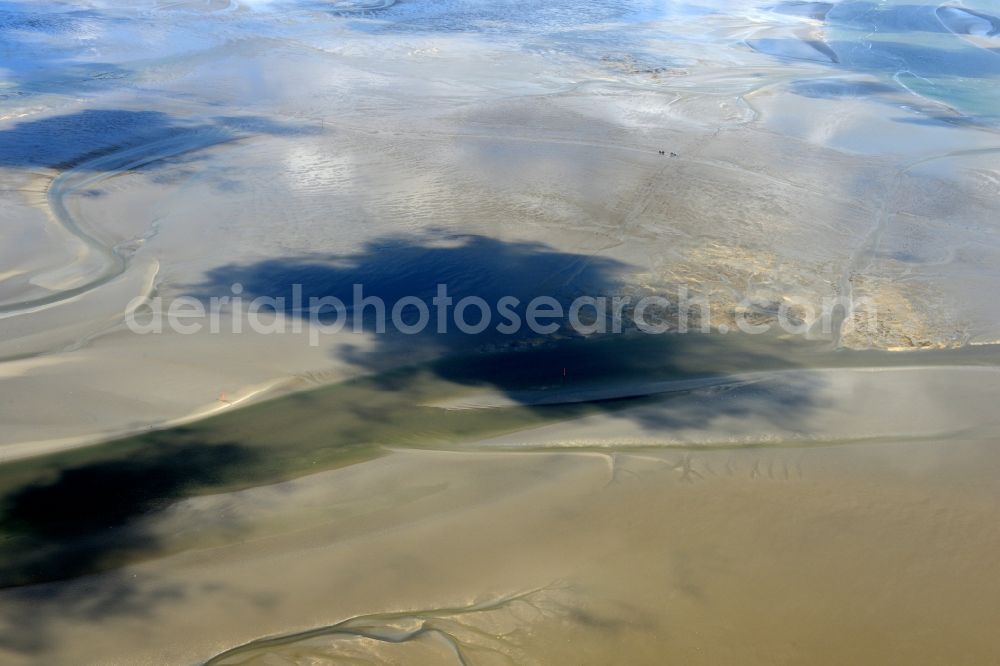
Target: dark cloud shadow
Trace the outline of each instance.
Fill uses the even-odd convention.
[[[85,168],[90,161],[149,144],[167,147],[172,154],[179,154],[229,140],[259,134],[276,135],[302,135],[320,131],[313,127],[288,124],[258,116],[219,116],[201,120],[187,120],[163,112],[108,109],[89,109],[70,114],[51,116],[17,123],[7,129],[0,130],[0,167],[25,168]],[[130,152],[122,156],[122,166],[141,160],[142,155]],[[116,165],[103,160],[93,165],[96,171],[111,171]]]
[[[123,565],[197,546],[179,537],[165,538],[153,529],[158,513],[187,497],[268,484],[375,457],[391,446],[453,447],[477,438],[598,413],[633,420],[651,432],[709,424],[721,415],[750,414],[793,424],[812,408],[816,387],[807,381],[713,387],[711,391],[733,391],[727,400],[696,400],[680,409],[624,409],[663,401],[657,382],[724,376],[734,372],[795,366],[795,359],[768,345],[746,346],[731,336],[616,334],[585,336],[563,328],[551,335],[452,332],[441,336],[433,330],[419,335],[372,334],[372,347],[362,351],[325,341],[336,356],[371,374],[363,378],[276,399],[185,426],[131,437],[101,445],[5,464],[0,486],[0,585],[28,604],[49,603],[71,616],[95,623],[111,614],[154,613],[157,606],[199,591],[159,587],[118,575]],[[607,258],[564,252],[539,243],[508,242],[482,236],[434,234],[397,235],[370,241],[355,253],[314,255],[219,267],[190,290],[201,298],[230,293],[233,282],[241,282],[244,296],[292,297],[297,284],[305,297],[350,296],[354,284],[364,284],[365,292],[392,301],[404,296],[433,297],[438,283],[448,284],[453,297],[478,296],[491,303],[500,296],[513,296],[526,303],[537,296],[550,296],[563,305],[578,295],[611,296],[622,291],[630,267]],[[442,409],[430,403],[466,386],[506,395],[511,405],[495,409]],[[0,638],[27,654],[44,646],[49,628],[44,622],[26,623],[18,611],[6,619],[11,636]],[[428,355],[437,360],[399,368],[400,363]],[[303,311],[285,309],[287,317],[304,317]],[[238,538],[241,526],[233,525],[231,538]],[[364,330],[373,322],[358,319]]]
[[[435,358],[423,369],[452,384],[483,387],[503,393],[516,403],[541,409],[563,402],[601,403],[615,411],[621,403],[614,387],[629,398],[641,397],[644,391],[627,388],[671,380],[715,375],[762,367],[791,367],[791,361],[775,357],[764,345],[750,346],[722,336],[669,334],[681,313],[676,300],[668,307],[651,306],[644,315],[646,323],[665,324],[668,334],[643,334],[635,323],[635,306],[642,295],[628,295],[632,266],[600,256],[561,251],[540,243],[504,241],[480,235],[458,235],[433,231],[421,234],[391,236],[369,241],[355,253],[312,255],[222,266],[209,272],[206,281],[189,290],[211,310],[211,298],[230,296],[238,283],[244,302],[263,297],[290,317],[314,319],[309,300],[333,296],[346,306],[342,312],[314,318],[329,325],[335,321],[346,329],[367,333],[373,344],[359,348],[337,343],[336,334],[322,340],[339,360],[345,360],[366,373],[379,373],[409,359]],[[425,324],[418,332],[401,333],[392,321],[393,304],[414,298],[426,304]],[[537,320],[553,329],[545,331],[528,325],[528,310],[535,299],[547,299],[563,316]],[[784,396],[775,388],[772,399],[790,409],[809,405],[809,391],[796,391]],[[463,331],[456,323],[456,311],[464,299],[479,299],[489,312],[486,320],[478,306],[465,309],[464,322],[480,327]],[[568,318],[574,300],[581,297],[604,301],[606,310],[585,306],[579,310],[579,327]],[[417,327],[421,319],[415,305],[400,309],[400,324]],[[391,391],[407,388],[397,373],[375,378]],[[357,311],[356,293],[384,302],[383,315],[371,304]],[[433,299],[443,284],[452,300],[448,308],[436,308]],[[685,308],[691,329],[697,330],[702,310],[695,304]],[[712,418],[710,413],[696,414],[687,424]],[[670,423],[650,423],[651,427],[678,425],[675,415]],[[507,299],[510,306],[502,316],[498,304]],[[616,309],[614,299],[621,299],[625,305]],[[742,411],[736,399],[729,406]],[[443,312],[445,329],[438,323]]]
[[[163,554],[158,537],[144,526],[142,519],[201,488],[236,481],[231,474],[253,463],[255,453],[238,444],[187,438],[184,429],[176,429],[168,435],[154,433],[138,439],[126,440],[92,456],[83,452],[75,463],[39,468],[35,462],[7,464],[2,480],[5,491],[0,499],[0,587],[8,589],[7,603],[0,617],[0,641],[9,648],[28,654],[44,648],[49,640],[48,626],[25,608],[96,622],[110,615],[153,615],[157,603],[181,599],[185,591],[113,572],[116,567],[154,553]],[[46,582],[72,579],[94,572],[106,572],[103,576],[73,585],[38,585]],[[19,474],[25,475],[23,484],[16,481]]]
[[[156,545],[147,535],[121,529],[135,517],[160,509],[197,488],[226,480],[228,468],[248,465],[254,453],[235,443],[179,442],[177,436],[168,438],[150,434],[142,448],[135,447],[127,457],[93,461],[55,471],[54,478],[32,482],[3,497],[0,507],[0,528],[8,538],[2,550],[11,549],[11,539],[22,542],[14,550],[27,556],[21,562],[7,561],[0,575],[0,586],[17,585],[49,577],[71,578],[93,570],[113,566],[115,561],[106,559],[114,551],[155,549]]]
[[[363,297],[376,297],[386,304],[383,320],[387,331],[379,339],[382,352],[408,348],[451,353],[522,342],[532,336],[526,325],[508,335],[497,330],[505,321],[496,306],[503,297],[514,297],[518,303],[511,308],[524,323],[527,303],[537,296],[550,296],[567,309],[573,298],[584,295],[608,295],[620,292],[624,285],[619,275],[628,268],[624,263],[597,256],[560,252],[540,243],[504,241],[485,236],[432,231],[420,234],[388,236],[367,242],[358,252],[346,254],[317,254],[221,266],[209,272],[204,283],[191,287],[191,293],[208,304],[212,297],[231,295],[234,283],[242,287],[244,301],[264,296],[278,299],[285,314],[305,318],[310,316],[306,308],[312,298],[336,297],[348,307],[341,317],[347,329],[379,332],[379,312],[372,306],[358,312],[351,309],[357,284]],[[392,305],[405,297],[414,297],[427,304],[429,317],[426,327],[416,335],[401,334],[392,325]],[[480,298],[490,307],[489,324],[482,332],[468,333],[455,324],[454,312],[464,298]],[[438,285],[445,285],[452,302],[444,330],[439,332],[438,313],[432,302],[438,292]],[[462,319],[474,328],[484,320],[479,306],[468,306]],[[400,311],[400,320],[407,326],[418,324],[419,314],[417,306],[408,306]],[[321,319],[329,324],[336,316],[330,308]],[[558,336],[575,336],[574,332],[562,326]]]

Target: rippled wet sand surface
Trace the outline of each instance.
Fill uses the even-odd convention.
[[[988,2],[525,2],[97,1],[0,3],[0,662],[25,664],[592,663],[991,663],[1000,604],[995,558],[1000,384],[998,266],[1000,13]],[[265,319],[298,332],[136,335],[123,324],[135,296],[208,300],[240,284],[245,297],[348,296],[354,283],[390,301],[408,294],[430,299],[440,281],[458,298],[674,295],[680,285],[711,301],[710,335],[512,336],[375,335],[367,328],[325,336],[293,307]],[[797,335],[737,334],[733,307],[746,297],[757,325],[791,309]],[[842,303],[832,322],[820,316],[826,298]]]
[[[664,453],[566,456],[557,463],[543,453],[520,460],[519,478],[550,466],[543,489],[527,488],[464,519],[489,521],[489,529],[475,528],[456,515],[427,528],[429,541],[446,547],[446,556],[434,547],[423,548],[417,564],[397,565],[391,552],[362,564],[364,570],[391,583],[394,592],[430,585],[445,607],[409,607],[394,613],[363,614],[312,632],[257,642],[220,655],[211,664],[353,659],[375,663],[524,663],[661,663],[665,661],[767,663],[906,660],[918,663],[988,661],[995,654],[988,628],[996,613],[998,588],[990,580],[996,567],[988,553],[1000,536],[992,525],[995,461],[989,446],[952,443],[948,453],[986,462],[981,475],[958,471],[965,489],[955,487],[954,468],[940,462],[941,445],[915,445],[906,463],[894,461],[899,452],[878,446],[858,455],[827,449],[793,452]],[[480,591],[485,581],[496,581],[492,598],[470,598],[456,608],[440,592],[471,575]],[[491,456],[467,463],[503,475],[502,462]],[[502,579],[538,584],[514,589]],[[349,588],[344,576],[330,577]]]
[[[161,517],[165,530],[219,522],[241,533],[230,543],[59,585],[36,586],[4,593],[4,606],[27,625],[7,639],[22,655],[45,654],[48,661],[192,663],[219,651],[212,663],[580,663],[688,661],[770,663],[905,660],[917,663],[983,663],[993,656],[992,619],[997,614],[995,501],[997,462],[992,442],[954,442],[795,450],[668,451],[552,454],[396,452],[376,461],[271,487],[182,502]]]
[[[674,355],[646,336],[435,363],[267,402],[180,428],[6,465],[3,480],[4,657],[13,663],[246,663],[604,663],[626,659],[633,663],[798,662],[841,663],[845,660],[980,663],[993,655],[992,624],[1000,603],[995,577],[997,466],[997,359],[994,349],[893,354],[842,353],[785,343],[780,357],[765,356],[773,341],[742,348],[694,336]],[[551,377],[564,362],[581,373],[567,384]],[[601,369],[600,358],[617,360],[614,370]]]

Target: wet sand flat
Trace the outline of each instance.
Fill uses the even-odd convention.
[[[619,660],[652,664],[675,658],[694,663],[832,663],[904,660],[913,663],[984,663],[994,654],[990,619],[998,613],[994,550],[1000,537],[994,519],[998,459],[992,442],[950,441],[804,449],[531,454],[399,452],[369,463],[284,484],[179,503],[160,519],[165,533],[180,525],[211,530],[225,513],[225,528],[241,532],[239,542],[68,582],[7,591],[0,597],[9,613],[9,663],[75,660],[121,663],[195,663],[220,652],[211,664],[360,661],[364,663],[606,663]]]
[[[1000,232],[999,12],[988,1],[782,2],[751,0],[550,2],[382,0],[45,1],[0,3],[0,663],[9,664],[605,664],[996,663],[1000,397]],[[355,285],[390,304],[408,296],[429,301],[444,282],[455,299],[670,298],[652,319],[667,331],[649,335],[633,319],[619,331],[383,332],[353,306],[338,331],[295,298],[350,297]],[[208,306],[222,296],[218,320],[197,330],[135,331],[139,301]],[[711,305],[690,318],[680,305],[682,292]],[[271,303],[262,315],[236,307],[234,297]]]
[[[991,625],[1000,597],[993,585],[998,424],[991,413],[995,352],[845,355],[787,345],[782,356],[767,360],[762,343],[730,353],[704,339],[669,363],[641,339],[632,343],[592,341],[558,349],[506,353],[492,362],[462,360],[296,395],[141,438],[8,463],[4,483],[4,644],[10,663],[109,661],[113,663],[462,663],[605,663],[609,660],[769,663],[871,661],[978,663],[992,655]],[[579,401],[596,384],[533,383],[521,370],[609,357],[618,360],[640,359],[596,383],[606,391],[617,383],[630,398]],[[684,362],[704,372],[712,359],[719,374],[706,386],[664,392],[662,386],[685,381]],[[791,368],[794,359],[823,359],[827,369]],[[369,422],[363,407],[379,410],[380,428]],[[548,404],[531,406],[531,393],[545,392]],[[519,400],[494,403],[497,387]]]
[[[843,347],[910,349],[996,342],[1000,328],[990,296],[996,288],[996,137],[989,110],[997,70],[992,52],[964,38],[996,40],[968,20],[989,20],[988,8],[971,6],[960,15],[918,3],[866,8],[855,3],[743,3],[701,7],[599,4],[582,13],[555,8],[385,6],[283,2],[152,3],[75,13],[60,4],[18,9],[0,25],[21,55],[9,62],[0,105],[0,185],[5,199],[0,290],[0,358],[23,364],[2,383],[3,444],[53,449],[212,412],[221,396],[260,396],[260,386],[285,387],[343,379],[370,371],[338,349],[372,347],[367,336],[342,336],[313,349],[301,336],[176,335],[137,338],[122,327],[132,297],[224,296],[237,280],[248,285],[247,296],[284,296],[297,275],[316,293],[361,279],[388,294],[406,284],[423,294],[443,275],[472,291],[530,270],[535,282],[507,286],[516,296],[532,290],[638,296],[685,286],[716,305],[713,324],[732,327],[731,307],[747,297],[768,313],[781,304],[817,309],[829,297],[877,307],[881,322],[824,334]],[[526,252],[484,265],[482,257],[392,257],[392,244],[424,248],[471,234]],[[574,276],[567,266],[599,258],[604,269]],[[422,359],[457,350],[433,343],[419,345]],[[57,373],[48,362],[29,370],[38,355],[66,356]],[[93,33],[106,35],[99,57],[86,50]],[[382,356],[380,367],[412,361],[406,353]],[[141,358],[149,373],[130,371]]]

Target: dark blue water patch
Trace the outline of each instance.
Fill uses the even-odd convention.
[[[748,44],[757,51],[778,57],[802,60],[827,60],[841,68],[868,74],[875,74],[890,78],[903,72],[922,77],[933,77],[939,85],[946,85],[949,78],[956,81],[963,79],[988,79],[1000,76],[1000,58],[992,50],[975,48],[944,48],[900,41],[834,39],[825,42],[788,37],[748,40]]]
[[[952,32],[962,35],[995,36],[1000,35],[1000,18],[991,15],[960,7],[941,6],[936,11],[937,18]]]
[[[820,21],[824,20],[829,12],[833,8],[833,3],[823,2],[807,2],[789,1],[787,2],[782,2],[770,8],[770,10],[780,14],[802,17]]]
[[[900,33],[923,32],[939,33],[950,32],[939,20],[933,5],[899,4],[883,4],[865,1],[847,1],[836,3],[827,14],[826,19],[829,26],[875,33]]]
[[[996,54],[984,49],[972,48],[943,48],[899,41],[872,41],[868,42],[832,41],[829,46],[838,53],[842,65],[854,70],[892,75],[902,72],[909,72],[916,76],[937,78],[944,84],[948,78],[983,79],[1000,76],[1000,59]]]
[[[290,124],[259,116],[224,116],[192,121],[161,112],[112,109],[88,109],[77,113],[54,116],[20,122],[0,132],[0,166],[24,168],[62,168],[77,167],[92,159],[134,146],[199,133],[214,136],[214,142],[249,134],[287,135],[315,132],[314,128]]]
[[[882,94],[901,92],[901,87],[879,82],[838,79],[812,79],[808,80],[799,80],[791,83],[790,88],[795,94],[806,97],[821,99],[844,99],[875,96]]]
[[[956,128],[982,128],[989,127],[992,125],[984,119],[980,119],[964,116],[960,116],[936,114],[910,117],[896,117],[891,120],[905,124],[931,127]]]

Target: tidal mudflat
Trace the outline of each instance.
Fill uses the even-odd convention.
[[[992,663],[997,660],[1000,433],[1000,319],[993,296],[1000,287],[1000,119],[1000,11],[988,2],[559,2],[239,0],[190,2],[85,0],[0,3],[0,662],[15,664],[138,664]],[[541,303],[551,326],[528,326],[527,303]],[[421,310],[445,285],[451,311]],[[584,322],[550,315],[584,303]]]

